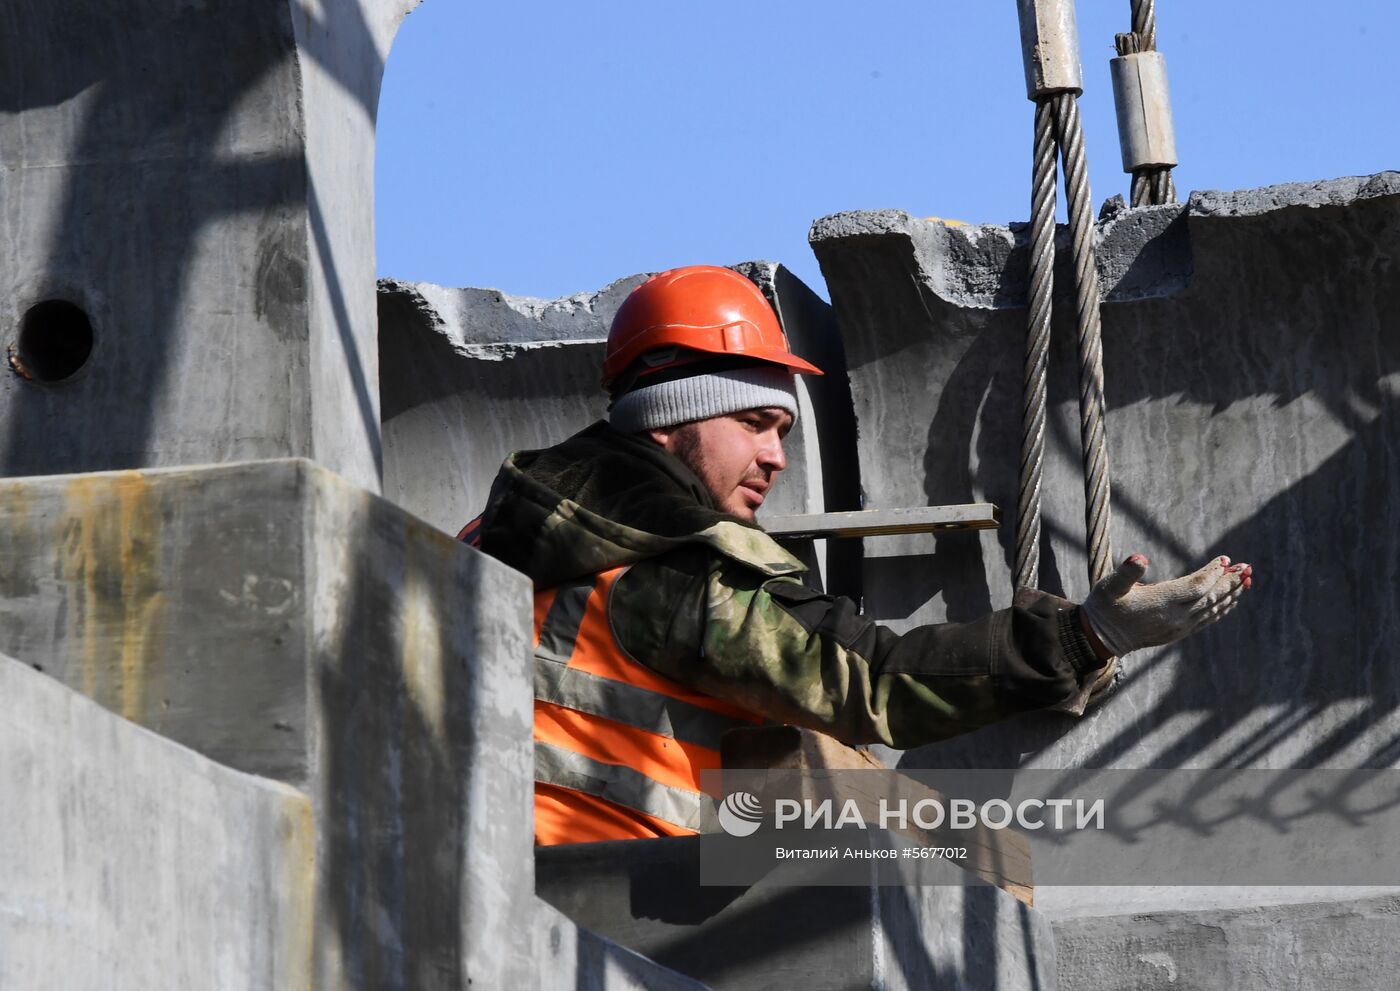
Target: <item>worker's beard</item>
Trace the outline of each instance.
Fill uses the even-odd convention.
[[[699,433],[689,424],[676,428],[672,454],[690,469],[705,486],[714,501],[718,502],[718,497],[709,484],[708,463],[704,456]]]
[[[750,522],[755,521],[755,514],[744,499],[738,495],[739,486],[750,481],[762,482],[766,489],[770,480],[762,471],[748,471],[740,477],[725,477],[722,458],[718,463],[707,457],[700,432],[692,423],[677,428],[673,435],[671,453],[695,474],[709,494],[716,509]]]

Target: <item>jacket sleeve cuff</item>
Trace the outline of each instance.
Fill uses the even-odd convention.
[[[1081,684],[1087,675],[1096,672],[1103,668],[1107,661],[1099,659],[1093,647],[1080,626],[1080,608],[1063,610],[1057,613],[1058,635],[1059,644]]]

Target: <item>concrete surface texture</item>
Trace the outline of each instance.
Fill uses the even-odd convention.
[[[634,274],[597,291],[550,301],[508,296],[494,290],[458,289],[390,281],[379,284],[380,356],[386,496],[435,525],[454,533],[482,509],[499,464],[510,452],[551,446],[606,415],[607,397],[599,387],[604,344],[613,315],[627,294],[647,276]],[[765,261],[733,266],[757,284],[777,310],[794,350],[830,373],[803,383],[804,414],[786,446],[790,464],[762,513],[768,515],[855,508],[854,437],[842,349],[829,307],[785,268]],[[812,423],[819,423],[820,445],[808,443]]]
[[[325,988],[516,986],[530,970],[531,876],[531,804],[529,586],[523,577],[308,461],[279,462],[0,481],[0,544],[9,563],[0,584],[0,651],[10,652],[119,713],[231,767],[283,779],[310,794],[317,822],[317,982]]]
[[[386,496],[444,531],[455,533],[483,509],[490,484],[504,458],[512,451],[547,448],[606,415],[607,396],[599,387],[603,346],[613,314],[631,289],[645,279],[640,275],[616,281],[600,291],[549,301],[508,296],[493,290],[449,289],[429,284],[382,281],[379,287],[379,362]]]
[[[101,988],[110,991],[243,991],[250,988],[310,989],[315,871],[315,842],[309,798],[289,786],[233,771],[118,717],[17,660],[0,658],[0,987],[19,990]]]
[[[866,887],[796,887],[782,882],[795,868],[784,864],[759,883],[744,889],[699,886],[699,840],[684,838],[541,848],[536,852],[536,886],[539,896],[585,927],[721,991],[796,986],[815,991],[894,991],[933,988],[1053,991],[1056,986],[1054,938],[1048,920],[1004,893],[988,886]]]
[[[706,986],[660,965],[620,945],[578,926],[574,921],[546,903],[536,901],[533,919],[533,958],[535,970],[530,987],[536,991],[706,991]]]
[[[0,61],[0,190],[0,318],[8,362],[0,372],[0,475],[17,476],[295,456],[311,457],[367,488],[378,488],[380,449],[375,341],[372,182],[374,119],[380,78],[395,27],[416,0],[279,0],[252,8],[171,0],[125,5],[96,0],[15,0],[0,11],[6,54]]]
[[[1388,766],[1400,740],[1400,678],[1388,661],[1399,630],[1389,541],[1398,512],[1388,494],[1400,480],[1395,404],[1400,388],[1400,339],[1392,332],[1400,288],[1393,276],[1392,248],[1400,231],[1400,173],[1232,194],[1196,193],[1188,204],[1131,211],[1100,224],[1101,256],[1105,279],[1104,340],[1117,550],[1146,552],[1155,577],[1169,577],[1223,552],[1257,565],[1259,582],[1235,615],[1180,647],[1131,654],[1117,695],[1081,723],[1050,716],[1028,719],[910,759],[1032,762],[1038,766]],[[861,442],[861,483],[870,506],[897,506],[988,499],[1015,513],[1025,256],[1020,235],[994,227],[949,228],[883,212],[818,220],[812,233],[846,338]],[[929,620],[965,620],[1010,602],[1011,526],[983,535],[871,540],[865,565],[866,611],[898,628]],[[1057,305],[1051,380],[1042,585],[1077,600],[1085,595],[1071,307]],[[1070,278],[1061,270],[1056,287],[1067,294]]]
[[[1134,916],[1065,921],[1055,923],[1060,987],[1094,991],[1314,991],[1331,988],[1378,989],[1393,987],[1400,964],[1395,918],[1400,909],[1400,899],[1394,896],[1307,905],[1183,913],[1164,912]]]
[[[554,302],[391,281],[374,290],[372,170],[377,91],[395,29],[417,0],[279,0],[253,8],[182,1],[14,0],[0,8],[0,313],[6,362],[0,373],[0,650],[0,678],[0,986],[139,988],[635,988],[844,987],[1079,988],[1392,986],[1398,897],[1345,889],[1039,889],[1037,912],[992,889],[794,889],[772,880],[743,891],[697,888],[692,840],[539,852],[541,904],[531,832],[531,629],[528,581],[446,536],[479,511],[504,455],[557,442],[605,412],[597,379],[608,322],[640,275]],[[1392,767],[1400,756],[1397,571],[1400,362],[1400,173],[1193,197],[1184,205],[1106,212],[1098,225],[1117,550],[1146,552],[1163,578],[1224,552],[1257,565],[1256,588],[1233,618],[1181,646],[1127,657],[1116,694],[1082,721],[1041,714],[902,756],[905,766],[1176,767]],[[801,382],[803,417],[788,444],[790,466],[763,515],[992,501],[1014,519],[1026,281],[1025,232],[992,226],[951,227],[882,210],[822,218],[811,229],[834,309],[778,264],[736,265],[772,302],[795,348],[830,374]],[[817,554],[833,590],[863,594],[867,613],[895,627],[976,617],[1010,602],[1011,526],[993,534],[873,539]],[[1085,592],[1068,251],[1059,256],[1041,586],[1078,600]]]
[[[1116,694],[1082,720],[1035,715],[903,756],[905,766],[1074,767],[1387,767],[1400,755],[1400,672],[1391,663],[1400,620],[1395,593],[1397,509],[1389,494],[1400,484],[1396,397],[1400,395],[1399,286],[1393,249],[1400,235],[1400,173],[1230,193],[1194,193],[1187,204],[1109,213],[1099,224],[1106,390],[1118,557],[1140,550],[1153,559],[1151,578],[1179,574],[1222,552],[1256,564],[1256,585],[1234,616],[1178,646],[1129,655]],[[1024,232],[989,226],[952,228],[885,211],[824,217],[810,232],[845,336],[860,436],[861,482],[868,506],[893,507],[986,499],[1015,513],[1026,261]],[[866,611],[898,629],[933,620],[965,620],[1010,603],[1011,525],[994,534],[867,540],[864,574]],[[1086,594],[1069,253],[1061,251],[1051,366],[1042,586],[1077,600]],[[1046,911],[1104,914],[1130,891],[1044,891]],[[1167,889],[1159,908],[1217,903],[1230,889],[1187,893]],[[1344,889],[1312,897],[1350,898]]]

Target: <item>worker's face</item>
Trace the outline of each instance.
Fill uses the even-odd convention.
[[[651,438],[684,463],[699,477],[721,510],[748,521],[754,521],[756,511],[763,503],[778,473],[786,467],[783,440],[793,425],[793,417],[784,409],[771,407],[741,411],[667,429],[648,431]]]

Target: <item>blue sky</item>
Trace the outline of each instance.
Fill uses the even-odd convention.
[[[405,20],[388,63],[380,105],[376,184],[379,272],[383,276],[549,297],[596,289],[623,275],[691,263],[728,263],[763,258],[782,262],[826,296],[806,235],[813,218],[840,211],[889,207],[972,222],[1024,221],[1028,212],[1032,106],[1025,96],[1014,0],[920,0],[728,2],[608,0],[506,4],[427,0]],[[1159,46],[1168,59],[1179,151],[1178,190],[1229,189],[1375,172],[1400,167],[1399,5],[1357,0],[1158,0]],[[1108,69],[1115,32],[1129,29],[1129,0],[1079,0],[1079,31],[1086,86],[1082,102],[1095,203],[1128,188],[1120,164]]]

